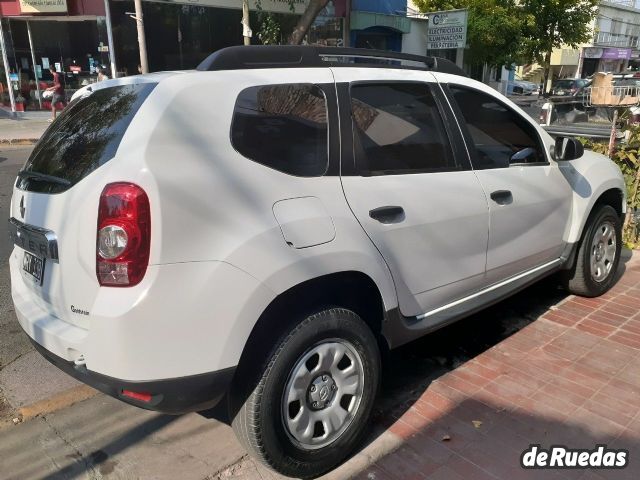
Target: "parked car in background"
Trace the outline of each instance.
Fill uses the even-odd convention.
[[[510,82],[512,88],[510,89],[512,94],[521,95],[531,95],[538,92],[539,87],[536,83],[524,80],[520,78],[516,77],[513,81]]]
[[[592,82],[587,79],[561,79],[553,83],[551,91],[551,96],[572,96],[581,91],[586,86]]]

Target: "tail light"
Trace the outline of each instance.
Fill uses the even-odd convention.
[[[96,259],[96,271],[99,284],[103,286],[124,287],[134,286],[142,280],[146,272],[149,259],[151,231],[151,224],[149,200],[147,195],[141,187],[131,183],[118,182],[109,184],[104,188],[100,197],[97,230]]]

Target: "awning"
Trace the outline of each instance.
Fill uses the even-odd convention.
[[[411,20],[405,16],[383,14],[379,13],[358,11],[353,11],[351,14],[351,30],[362,30],[373,27],[383,27],[392,29],[404,33],[409,33],[411,29]]]

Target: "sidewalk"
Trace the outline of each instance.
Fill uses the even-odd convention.
[[[605,479],[640,479],[640,256],[637,251],[624,267],[624,275],[610,292],[597,299],[569,297],[535,321],[499,344],[438,379],[391,415],[388,431],[400,446],[365,469],[358,478],[370,480],[407,479],[503,479],[508,480],[536,478]],[[530,444],[538,444],[547,449],[553,445],[594,449],[597,444],[629,451],[629,465],[621,470],[525,470],[520,467],[520,457]]]
[[[49,124],[47,120],[51,117],[51,113],[39,111],[31,112],[17,112],[15,116],[5,108],[0,108],[0,145],[26,145],[35,144],[47,128]]]

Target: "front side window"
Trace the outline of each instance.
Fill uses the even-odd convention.
[[[542,145],[534,127],[518,114],[492,96],[476,90],[459,86],[449,85],[450,90],[464,118],[471,142],[472,156],[475,169],[506,168],[514,164],[538,164],[547,162]]]
[[[460,168],[455,161],[439,110],[428,84],[408,83],[396,83],[356,84],[351,87],[351,104],[353,124],[354,148],[357,168],[362,175],[404,174],[455,170]]]
[[[305,177],[322,176],[328,168],[328,137],[326,100],[323,92],[318,86],[310,84],[281,84],[251,87],[244,90],[240,93],[236,102],[231,130],[232,145],[242,155],[256,162],[287,174]]]

